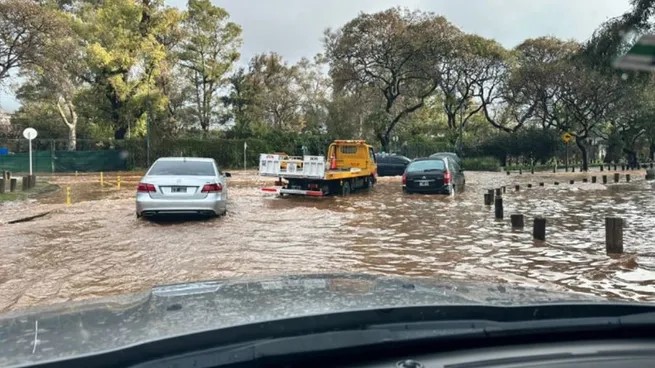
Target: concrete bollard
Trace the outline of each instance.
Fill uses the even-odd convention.
[[[29,175],[28,177],[29,183],[29,187],[30,189],[35,187],[36,185],[36,175]]]
[[[588,179],[587,178],[583,178],[582,181],[583,183],[587,183],[588,181]]]
[[[625,171],[626,167],[623,163],[621,166],[621,170],[624,171]]]
[[[11,171],[5,171],[4,173],[4,177],[6,180],[10,180],[12,176],[11,173]]]
[[[605,221],[606,239],[606,253],[611,254],[619,254],[623,253],[623,219],[621,218],[606,217]]]
[[[540,187],[544,187],[545,183],[544,182],[540,182],[539,185]]]
[[[10,192],[15,192],[17,188],[17,178],[11,178],[10,181]]]
[[[603,184],[607,184],[607,175],[603,175],[602,178],[602,180]]]
[[[532,184],[527,184],[527,188],[532,188]]]
[[[492,198],[490,194],[489,193],[485,193],[484,196],[484,203],[486,206],[490,206],[492,203]]]
[[[520,189],[520,185],[515,185],[515,191],[519,191]]]
[[[647,171],[646,169],[646,174],[645,179],[648,180],[655,180],[655,169],[648,169]]]
[[[501,195],[500,197],[496,197],[494,202],[495,212],[495,218],[498,219],[502,219],[504,218],[503,207],[503,200]]]
[[[572,166],[572,171],[574,174],[575,170],[575,166]]]
[[[614,176],[614,182],[617,183],[618,183],[620,179],[620,175],[619,173],[615,173]]]
[[[600,165],[600,171],[603,172],[604,170],[604,166],[602,165]]]
[[[594,183],[598,182],[597,181],[597,177],[596,176],[592,176],[591,178],[591,182]]]
[[[614,171],[617,171],[618,167],[617,164],[614,164]]]
[[[559,182],[555,181],[557,182],[554,182],[554,185],[559,185]]]
[[[571,185],[575,183],[575,181],[573,180],[571,180],[569,181]]]
[[[506,186],[502,186],[501,189],[502,187],[502,192],[503,194],[506,193]]]
[[[544,241],[545,241],[546,233],[546,219],[540,216],[534,218],[533,225],[533,238],[537,240]]]
[[[512,228],[523,228],[524,226],[524,215],[520,214],[512,214],[510,217]]]
[[[0,178],[0,193],[5,193],[6,189],[6,180],[3,176],[3,178]]]
[[[502,188],[496,188],[495,191],[495,196],[500,196],[503,190]]]
[[[26,191],[29,190],[29,177],[27,176],[23,176],[22,179],[22,191]]]
[[[630,174],[626,174],[625,176],[626,182],[630,182],[631,178],[631,175]]]
[[[492,203],[494,200],[494,189],[489,189],[488,192],[489,195],[491,199],[490,199]]]

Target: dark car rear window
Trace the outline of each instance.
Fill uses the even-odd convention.
[[[407,168],[407,172],[417,172],[429,170],[445,170],[445,165],[444,161],[440,160],[423,160],[421,161],[416,161],[409,164]]]
[[[216,175],[213,164],[211,162],[193,161],[160,161],[155,163],[147,175],[179,175],[202,176],[212,176]]]

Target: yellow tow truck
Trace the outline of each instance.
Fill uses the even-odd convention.
[[[374,149],[363,140],[336,140],[330,144],[326,156],[319,156],[305,155],[301,157],[295,157],[277,154],[260,154],[259,175],[261,176],[278,178],[281,186],[262,188],[264,192],[275,192],[279,194],[314,196],[318,197],[333,194],[349,195],[354,190],[365,188],[371,188],[377,180],[377,167],[374,154]]]

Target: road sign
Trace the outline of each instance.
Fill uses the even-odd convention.
[[[27,140],[28,138],[29,146],[29,175],[32,176],[33,174],[32,150],[32,140],[36,138],[37,136],[37,131],[33,128],[27,127],[29,128],[24,129],[23,131],[23,135]]]
[[[23,130],[23,137],[29,140],[35,139],[37,136],[38,135],[36,130],[33,128],[27,128]]]
[[[614,61],[613,66],[618,69],[628,70],[649,71],[655,71],[655,35],[643,35],[638,41],[624,56],[620,57]]]
[[[567,144],[570,142],[573,137],[570,133],[567,132],[563,134],[561,138],[564,143]]]

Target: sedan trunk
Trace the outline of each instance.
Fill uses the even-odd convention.
[[[163,175],[161,176],[158,175],[154,176],[148,176],[144,178],[144,182],[155,185],[156,192],[150,192],[150,197],[154,199],[168,199],[172,200],[189,199],[202,199],[207,197],[207,193],[201,191],[205,184],[211,184],[217,182],[215,177],[207,176],[193,176]]]

